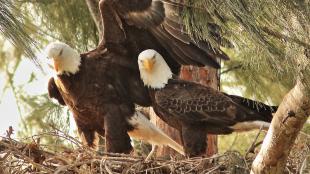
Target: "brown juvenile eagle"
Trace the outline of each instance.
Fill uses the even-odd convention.
[[[151,123],[139,112],[134,112],[134,101],[139,101],[138,97],[135,98],[133,90],[144,91],[143,85],[137,85],[141,84],[138,75],[126,68],[110,62],[113,56],[118,57],[117,55],[109,54],[105,54],[101,57],[96,58],[94,57],[80,56],[76,51],[66,44],[59,42],[53,42],[48,45],[46,49],[47,55],[54,61],[54,68],[57,74],[55,78],[50,78],[48,86],[48,92],[50,97],[57,99],[60,104],[68,106],[74,117],[78,130],[80,136],[83,142],[89,146],[94,146],[95,132],[106,138],[106,149],[110,152],[118,152],[129,153],[131,149],[130,141],[128,135],[136,139],[139,139],[151,143],[153,148],[156,145],[165,145],[170,147],[184,155],[183,147],[178,144],[170,138],[159,129]],[[106,66],[116,71],[112,73],[108,71]],[[128,75],[125,77],[121,76],[124,74]],[[151,152],[147,159],[153,154]]]
[[[236,96],[229,95],[211,88],[192,82],[182,80],[175,78],[172,72],[162,56],[154,50],[149,49],[142,52],[138,58],[138,62],[141,78],[144,84],[149,87],[150,94],[154,111],[167,123],[180,131],[183,144],[185,151],[188,156],[198,156],[205,153],[206,145],[206,137],[207,133],[216,134],[228,134],[234,131],[244,131],[262,127],[268,128],[272,118],[272,111],[276,111],[277,107],[271,107],[262,103]]]

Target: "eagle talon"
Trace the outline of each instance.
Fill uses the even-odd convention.
[[[152,149],[148,155],[145,159],[144,161],[147,162],[149,162],[152,157],[154,154],[155,152],[156,154],[157,149],[157,145],[152,144]]]

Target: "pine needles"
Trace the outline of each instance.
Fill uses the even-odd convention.
[[[222,37],[226,38],[234,44],[234,49],[224,49],[232,56],[232,61],[224,62],[228,69],[236,65],[235,61],[239,62],[240,68],[230,72],[237,84],[246,86],[251,92],[247,93],[255,96],[260,99],[265,100],[264,96],[270,96],[274,89],[269,86],[276,86],[279,88],[288,90],[292,87],[295,80],[300,72],[300,63],[295,60],[304,57],[303,51],[310,48],[310,5],[309,1],[292,1],[260,0],[256,1],[252,0],[248,1],[240,0],[235,1],[229,0],[228,1],[200,0],[195,1],[191,0],[187,0],[186,5],[196,8],[186,8],[183,10],[186,29],[192,33],[193,38],[202,38],[210,41],[215,40],[205,31],[209,31],[208,26],[213,23],[219,26],[220,30],[218,30]],[[304,66],[310,64],[310,59],[303,61]],[[308,78],[310,74],[309,70],[302,71]],[[214,46],[218,46],[218,42],[211,42]],[[286,92],[281,91],[282,95]],[[278,103],[280,101],[273,101]]]
[[[20,20],[19,18],[22,18],[23,18],[23,16],[18,9],[14,6],[12,2],[8,0],[0,0],[0,34],[1,34],[6,38],[10,40],[13,45],[20,49],[24,51],[25,55],[33,60],[36,65],[40,65],[39,64],[34,53],[34,48],[36,48],[36,44],[35,42],[28,34],[25,30],[24,25]]]

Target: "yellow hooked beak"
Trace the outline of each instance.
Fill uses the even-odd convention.
[[[58,72],[60,63],[58,56],[57,58],[56,56],[53,60],[54,64],[54,68],[56,72]]]
[[[155,60],[153,59],[147,59],[143,61],[143,65],[145,69],[148,73],[152,72],[155,62]]]

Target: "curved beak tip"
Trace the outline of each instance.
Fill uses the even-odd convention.
[[[143,65],[145,69],[147,72],[151,72],[153,70],[154,62],[155,61],[149,60],[144,60],[143,63]]]

